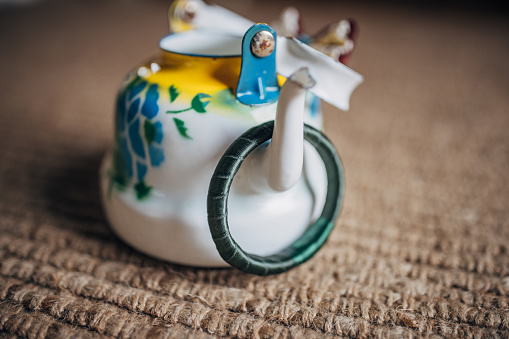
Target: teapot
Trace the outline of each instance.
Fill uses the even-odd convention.
[[[238,24],[226,25],[225,29],[201,27],[175,31],[160,40],[160,54],[132,70],[124,81],[118,94],[115,107],[114,142],[104,157],[100,171],[101,196],[105,214],[114,232],[124,241],[145,254],[177,264],[202,267],[233,266],[245,272],[261,275],[281,273],[306,261],[314,255],[327,240],[340,211],[344,192],[343,166],[333,145],[321,131],[323,123],[320,98],[346,111],[351,93],[362,81],[362,76],[349,68],[296,39],[281,37],[268,24],[253,24],[221,8],[213,22],[235,18]]]

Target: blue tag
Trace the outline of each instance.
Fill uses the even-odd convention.
[[[245,34],[242,43],[242,62],[241,71],[237,87],[236,94],[237,99],[242,103],[249,106],[268,104],[276,102],[279,97],[279,86],[276,71],[276,47],[277,36],[275,31],[267,25],[263,24],[254,24]],[[261,31],[269,31],[274,37],[274,49],[270,55],[263,57],[256,56],[251,50],[251,42],[254,36]]]

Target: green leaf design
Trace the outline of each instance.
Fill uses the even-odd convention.
[[[173,118],[173,119],[178,130],[181,136],[188,139],[193,139],[187,133],[188,128],[185,125],[184,121],[180,119],[176,118]]]
[[[129,183],[129,179],[125,169],[123,165],[123,160],[121,155],[118,149],[116,149],[113,154],[112,166],[107,172],[109,179],[108,189],[107,194],[107,198],[111,200],[111,194],[114,187],[120,191],[125,191]]]
[[[177,114],[188,111],[192,109],[192,107],[190,107],[185,109],[173,111],[169,110],[165,113],[173,114]]]
[[[154,141],[155,137],[155,133],[156,133],[154,125],[151,121],[147,120],[145,120],[144,125],[144,132],[145,138],[148,144],[150,144]]]
[[[120,153],[117,148],[113,155],[113,164],[111,171],[109,172],[110,178],[112,182],[116,188],[122,191],[126,189],[128,185],[129,179],[126,171],[123,165],[123,161],[122,157]]]
[[[205,107],[207,106],[210,101],[211,100],[203,100],[211,97],[211,96],[207,94],[203,93],[198,93],[192,100],[191,105],[194,110],[199,113],[206,113]]]
[[[134,187],[136,194],[138,200],[141,200],[147,197],[150,193],[152,188],[151,186],[147,186],[144,181],[140,181],[142,182],[138,182]]]
[[[177,98],[180,93],[174,85],[171,85],[169,89],[170,98],[170,102],[173,102]]]

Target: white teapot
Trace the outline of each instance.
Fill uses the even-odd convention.
[[[283,272],[309,259],[325,242],[340,211],[344,189],[343,168],[334,147],[320,131],[322,120],[319,97],[346,111],[351,92],[362,80],[361,76],[347,67],[294,39],[278,37],[272,28],[264,24],[256,24],[247,28],[244,36],[219,29],[196,29],[171,34],[160,41],[161,54],[130,72],[118,95],[115,119],[115,143],[104,159],[100,174],[102,199],[107,219],[118,236],[138,250],[154,257],[179,264],[206,267],[234,266],[246,272],[263,275]]]

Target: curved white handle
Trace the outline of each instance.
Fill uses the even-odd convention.
[[[327,102],[345,111],[349,110],[349,100],[352,92],[363,80],[363,76],[348,67],[307,45],[295,39],[278,36],[277,43],[276,66],[276,71],[283,76],[288,77],[303,67],[307,67],[312,78],[316,80],[316,85],[308,90]]]

